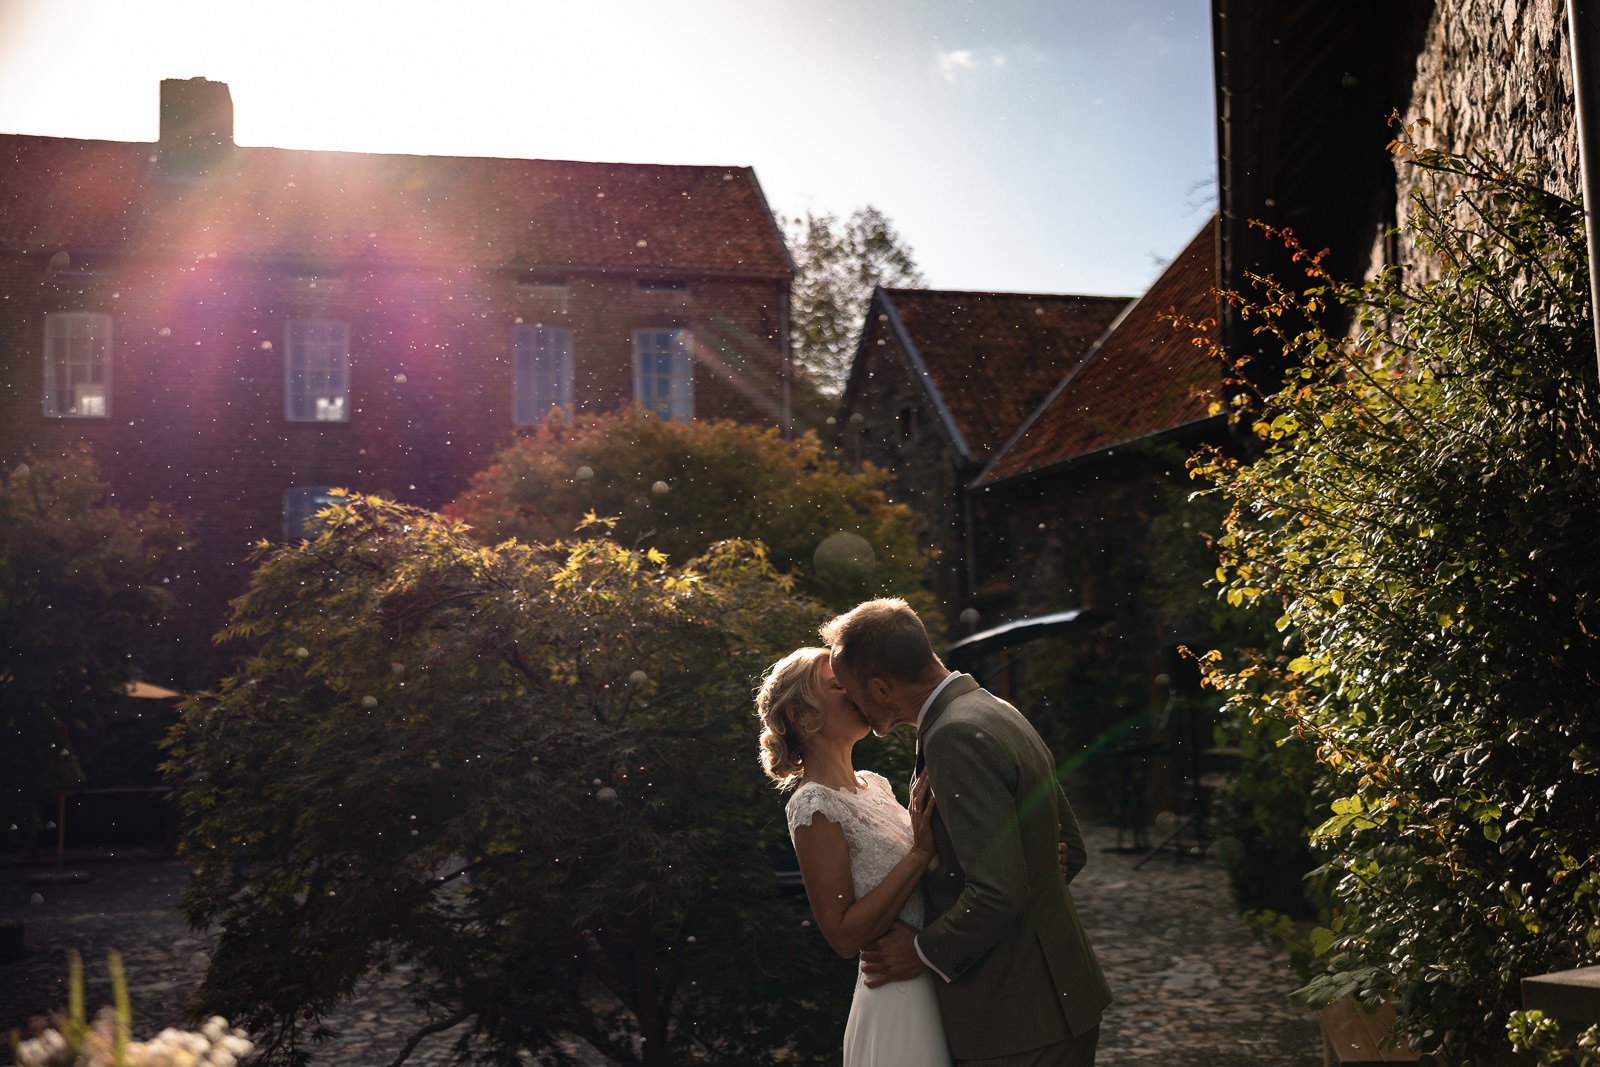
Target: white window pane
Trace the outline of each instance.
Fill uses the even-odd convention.
[[[571,412],[572,396],[571,330],[562,327],[520,326],[513,329],[513,419],[518,425],[541,422],[554,406]]]
[[[346,323],[330,320],[292,320],[287,324],[285,358],[285,418],[291,421],[346,421],[348,417],[348,327]]]
[[[45,318],[43,411],[48,417],[105,417],[110,413],[112,321],[110,315],[82,312],[48,313]]]
[[[635,396],[641,404],[664,417],[685,421],[693,415],[692,386],[692,362],[689,351],[687,330],[678,329],[652,329],[635,332]]]

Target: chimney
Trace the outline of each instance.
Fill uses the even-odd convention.
[[[233,105],[227,84],[196,77],[189,79],[163,79],[160,84],[160,132],[158,148],[161,169],[169,175],[198,177],[207,173],[227,158],[233,147]]]

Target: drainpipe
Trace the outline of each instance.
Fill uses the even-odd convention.
[[[1587,248],[1590,267],[1592,324],[1595,328],[1597,366],[1600,366],[1600,276],[1596,269],[1600,262],[1600,189],[1600,131],[1596,126],[1600,119],[1600,99],[1595,95],[1600,88],[1600,71],[1595,70],[1600,58],[1600,19],[1596,10],[1600,0],[1567,0],[1569,47],[1573,61],[1575,113],[1579,136],[1581,183],[1586,222]]]

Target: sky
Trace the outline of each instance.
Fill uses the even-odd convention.
[[[1137,296],[1200,228],[1215,204],[1215,153],[1208,0],[434,0],[0,0],[0,132],[148,142],[157,139],[159,80],[203,76],[231,86],[237,144],[301,149],[753,166],[774,212],[846,215],[869,203],[891,218],[933,288]]]

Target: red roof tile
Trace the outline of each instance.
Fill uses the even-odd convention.
[[[1129,301],[1122,297],[965,292],[911,289],[883,290],[921,359],[941,399],[965,439],[972,459],[981,461],[990,456],[1078,362]]]
[[[1212,218],[1015,437],[977,482],[990,483],[1052,466],[1097,451],[1208,418],[1210,406],[1221,399],[1220,366],[1208,352],[1216,340],[1215,253],[1216,221]],[[1193,321],[1209,323],[1204,344],[1194,344],[1194,333],[1173,323],[1174,314]]]
[[[0,248],[23,251],[137,252],[185,256],[270,257],[491,264],[523,269],[565,267],[775,275],[788,274],[792,267],[753,172],[748,168],[367,154],[236,147],[205,180],[165,179],[155,167],[157,145],[0,134]]]

